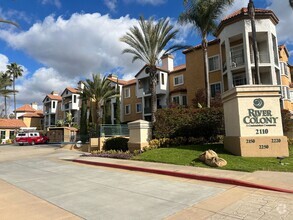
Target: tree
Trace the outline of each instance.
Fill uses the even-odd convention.
[[[80,96],[82,102],[81,107],[80,127],[80,139],[84,144],[87,140],[87,108],[87,99],[86,95],[82,92],[81,91]]]
[[[11,24],[17,27],[18,27],[20,26],[16,23],[8,20],[3,20],[5,19],[0,18],[0,22],[3,23]]]
[[[115,119],[115,124],[119,124],[121,123],[120,114],[120,104],[121,106],[120,97],[120,90],[118,82],[118,78],[117,76],[116,88],[117,98],[116,96],[116,101],[115,106],[116,104]]]
[[[16,102],[15,81],[18,77],[22,76],[22,74],[23,70],[21,66],[20,66],[16,63],[12,63],[8,65],[7,64],[7,69],[6,74],[8,74],[11,78],[12,76],[13,81],[14,101],[14,113],[16,110]]]
[[[149,73],[151,87],[150,90],[151,90],[152,116],[152,120],[153,124],[156,120],[155,117],[155,113],[157,110],[157,106],[156,85],[157,81],[156,77],[157,71],[157,65],[160,58],[163,54],[171,53],[180,49],[186,48],[186,46],[178,45],[174,45],[165,50],[164,50],[167,45],[170,41],[176,37],[178,30],[173,30],[173,25],[170,24],[169,20],[165,19],[161,19],[157,22],[152,18],[146,20],[142,17],[140,17],[139,26],[134,26],[129,29],[129,31],[119,40],[127,44],[131,48],[124,49],[122,53],[128,53],[133,55],[132,62],[139,60],[143,61],[147,66],[145,70],[148,75]]]
[[[0,77],[1,79],[0,84],[1,86],[0,91],[0,95],[3,96],[4,96],[4,117],[6,118],[8,117],[7,110],[7,99],[13,92],[14,91],[6,88],[9,86],[11,86],[11,80],[10,78],[6,73],[0,72]]]
[[[98,74],[94,75],[93,73],[92,77],[92,81],[91,79],[86,79],[83,92],[85,96],[90,103],[90,108],[91,112],[92,122],[95,123],[95,129],[98,129],[101,122],[103,111],[102,105],[106,104],[106,101],[112,98],[116,97],[117,94],[115,88],[110,85],[111,82],[105,77],[101,79],[100,75]]]
[[[193,24],[195,28],[201,36],[201,44],[203,53],[204,65],[205,82],[206,92],[206,105],[209,109],[210,105],[210,89],[209,80],[208,57],[208,52],[207,54],[208,42],[207,37],[215,31],[217,26],[216,22],[219,17],[222,13],[225,7],[232,4],[235,1],[231,0],[184,0],[185,10],[184,12],[180,14],[179,18],[179,22],[182,24],[189,23]]]

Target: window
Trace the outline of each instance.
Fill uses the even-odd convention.
[[[209,72],[215,71],[220,69],[219,60],[219,55],[215,55],[217,56],[210,57],[208,60],[209,64]]]
[[[290,92],[289,88],[290,87],[282,86],[282,95],[283,99],[290,99]]]
[[[183,76],[184,75],[180,75],[175,77],[174,78],[174,86],[181,85],[184,83]]]
[[[241,85],[245,85],[246,83],[246,78],[244,73],[242,74],[234,74],[233,77],[233,84],[234,86]]]
[[[10,131],[9,134],[9,139],[13,139],[13,138],[15,135],[15,131]]]
[[[54,100],[53,102],[53,108],[57,107],[56,106],[56,104]]]
[[[136,106],[136,113],[141,113],[142,111],[142,104],[141,103],[137,103]]]
[[[188,96],[184,95],[182,97],[182,105],[187,106],[187,97]]]
[[[5,139],[5,137],[6,131],[2,130],[1,129],[0,138],[1,139]]]
[[[281,65],[282,74],[286,74],[284,75],[289,76],[289,72],[288,68],[287,63],[282,62]]]
[[[124,93],[124,98],[129,98],[130,96],[130,88],[125,88]]]
[[[130,103],[129,105],[125,105],[125,115],[129,115],[131,112],[131,108]]]
[[[187,106],[187,96],[185,95],[175,95],[177,96],[172,96],[172,102],[179,105],[186,106]]]
[[[161,80],[163,86],[164,84],[164,74],[162,72],[161,76]]]
[[[76,95],[73,95],[73,103],[76,103]]]
[[[232,68],[234,68],[238,66],[240,66],[244,64],[244,55],[243,46],[241,45],[237,46],[236,46],[232,48],[231,49],[231,62]]]
[[[176,104],[180,104],[180,100],[179,96],[173,96],[172,98],[172,102]]]
[[[211,93],[211,97],[215,97],[217,94],[221,93],[221,84],[219,83],[214,83],[216,84],[212,84],[210,85]]]

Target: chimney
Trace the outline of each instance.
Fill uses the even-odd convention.
[[[161,57],[162,63],[162,69],[168,70],[169,71],[173,71],[174,69],[174,64],[173,59],[174,61],[174,56],[170,54],[166,54]]]
[[[82,91],[84,89],[84,85],[83,81],[79,81],[78,84],[78,90]]]
[[[57,96],[58,96],[58,92],[54,91],[52,91],[51,94]]]
[[[33,102],[32,104],[31,102],[31,107],[36,110],[38,110],[38,106],[37,102]]]

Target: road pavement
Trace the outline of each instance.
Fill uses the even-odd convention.
[[[61,149],[57,146],[41,145],[37,146],[0,146],[0,207],[1,219],[292,219],[293,211],[293,199],[292,194],[281,193],[209,182],[185,179],[160,175],[79,164],[64,160],[66,158],[77,158],[81,152]],[[175,169],[188,172],[194,172],[191,167],[155,164],[155,166],[171,170]],[[250,180],[254,174],[228,171],[230,172],[221,172],[221,175],[235,176],[239,175]],[[137,166],[154,166],[153,163],[132,162]],[[206,173],[212,175],[219,170],[206,169]],[[96,160],[107,161],[102,158],[96,158]],[[112,159],[107,162],[114,163]],[[289,177],[293,177],[290,172]]]

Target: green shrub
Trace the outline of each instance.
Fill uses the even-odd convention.
[[[282,120],[283,130],[284,132],[288,132],[290,130],[290,126],[291,128],[293,124],[291,117],[291,114],[289,110],[282,109],[281,112]]]
[[[128,140],[129,140],[128,138],[120,137],[113,137],[115,138],[110,138],[105,141],[104,145],[104,149],[107,151],[113,150],[118,151],[124,151],[122,152],[128,151]]]
[[[178,108],[159,109],[156,114],[157,121],[154,125],[154,137],[158,139],[163,138],[177,138],[173,142],[183,143],[187,144],[189,140],[195,140],[189,138],[196,138],[200,142],[215,140],[218,135],[224,134],[224,123],[223,108],[202,108],[198,109],[194,108],[188,108],[176,107]],[[180,137],[179,140],[177,137]]]

